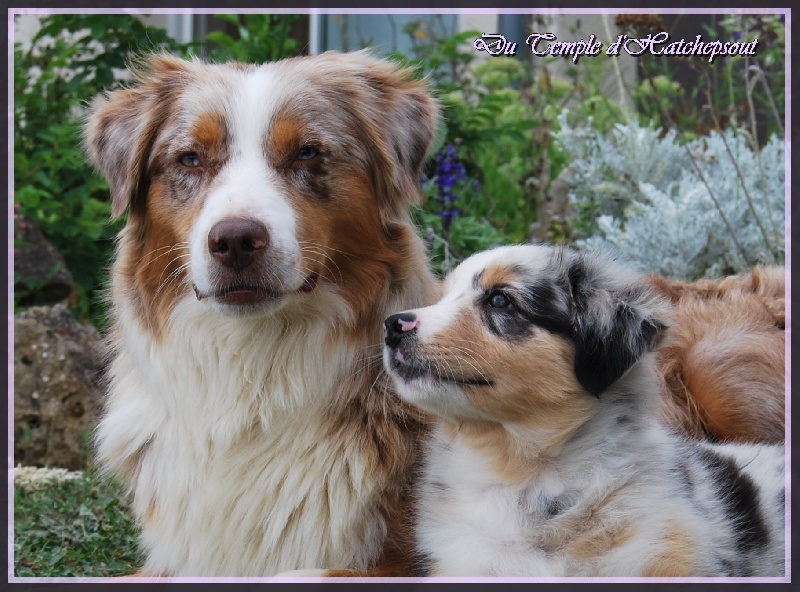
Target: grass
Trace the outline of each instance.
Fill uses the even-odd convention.
[[[136,571],[143,561],[138,549],[138,532],[129,514],[125,499],[117,485],[90,472],[69,474],[66,479],[30,480],[15,476],[14,497],[14,574],[18,577],[104,577],[128,575]]]

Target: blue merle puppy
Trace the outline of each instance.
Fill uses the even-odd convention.
[[[689,440],[668,430],[659,419],[660,391],[653,351],[668,333],[669,305],[650,292],[639,276],[599,253],[585,253],[559,247],[523,245],[499,248],[469,257],[446,279],[443,298],[434,305],[397,314],[386,320],[384,362],[402,398],[439,417],[439,422],[429,442],[419,492],[415,532],[420,557],[419,576],[782,576],[784,572],[784,447],[769,445],[716,445]]]

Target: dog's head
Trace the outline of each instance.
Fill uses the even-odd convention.
[[[385,323],[384,363],[404,399],[452,421],[478,420],[505,423],[554,420],[559,415],[586,415],[610,388],[655,345],[665,325],[666,306],[630,271],[598,253],[582,253],[564,248],[524,245],[498,248],[469,257],[446,278],[443,299],[434,305],[390,316]]]
[[[437,127],[438,109],[422,82],[413,79],[410,72],[363,52],[344,54],[330,52],[319,56],[293,59],[257,66],[232,63],[214,65],[162,55],[149,56],[135,71],[134,85],[95,99],[85,123],[85,145],[91,160],[110,182],[113,215],[129,214],[122,237],[117,269],[128,279],[126,293],[135,293],[142,315],[158,326],[178,299],[192,297],[226,315],[263,314],[327,291],[357,308],[392,281],[414,238],[406,207],[420,199],[419,173]]]

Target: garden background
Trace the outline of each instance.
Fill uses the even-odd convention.
[[[232,59],[256,63],[316,51],[320,45],[350,50],[375,45],[378,53],[410,66],[428,79],[444,111],[443,125],[420,183],[428,199],[414,214],[435,271],[444,273],[472,252],[497,245],[531,240],[607,248],[640,270],[689,279],[740,272],[756,264],[785,264],[785,17],[767,13],[756,15],[604,14],[601,28],[589,31],[585,22],[599,22],[596,16],[502,15],[496,31],[469,30],[455,15],[385,15],[385,23],[329,14],[321,25],[306,15],[214,15],[193,23],[193,30],[164,29],[134,15],[52,15],[42,17],[29,43],[14,45],[14,161],[15,463],[71,469],[47,472],[24,469],[16,471],[14,489],[14,573],[18,576],[108,576],[134,572],[140,561],[125,499],[114,483],[96,475],[91,466],[90,430],[96,414],[102,364],[97,353],[106,313],[102,292],[119,222],[111,223],[108,185],[87,167],[79,144],[80,116],[95,94],[126,84],[126,63],[133,55],[156,48],[218,61]],[[755,56],[642,56],[624,61],[609,57],[535,56],[523,42],[529,33],[557,31],[559,40],[576,41],[593,33],[607,46],[619,35],[641,38],[664,31],[674,38],[747,42],[759,39]],[[477,50],[474,42],[484,34],[518,35],[516,56],[493,56]],[[70,393],[49,377],[74,371]]]

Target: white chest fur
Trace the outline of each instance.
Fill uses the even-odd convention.
[[[482,457],[456,439],[448,439],[441,430],[436,432],[432,444],[428,447],[420,493],[417,539],[421,552],[428,555],[436,564],[433,575],[461,576],[523,575],[563,575],[563,567],[556,561],[531,552],[530,524],[521,518],[520,500],[523,490],[500,482],[492,472],[488,459]]]
[[[142,539],[148,552],[145,572],[200,576],[227,575],[260,576],[309,567],[364,566],[378,552],[385,533],[382,519],[377,513],[375,482],[367,477],[354,444],[331,426],[330,406],[351,371],[357,348],[325,339],[329,328],[310,323],[302,327],[287,327],[275,322],[229,319],[197,314],[195,303],[183,303],[174,314],[180,320],[167,343],[156,345],[143,332],[126,331],[113,366],[106,414],[97,431],[100,459],[113,470],[131,470],[135,512],[143,525]]]

